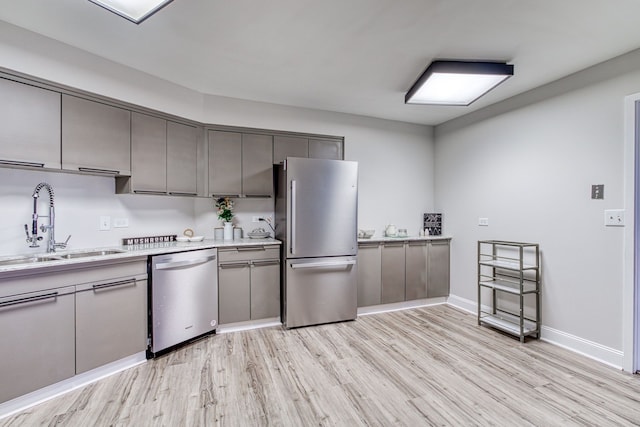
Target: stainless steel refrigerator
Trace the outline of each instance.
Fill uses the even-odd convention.
[[[357,315],[357,193],[358,169],[357,162],[334,160],[299,158],[289,158],[281,164],[273,167],[276,193],[275,212],[276,237],[282,241],[281,314],[284,325],[288,328],[355,319]]]

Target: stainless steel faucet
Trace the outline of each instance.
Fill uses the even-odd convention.
[[[40,216],[48,219],[48,225],[41,224],[40,229],[43,233],[48,231],[49,233],[47,244],[47,253],[55,252],[56,248],[66,248],[68,242],[72,235],[69,235],[64,243],[55,243],[55,220],[54,197],[54,192],[52,188],[49,184],[43,182],[36,186],[33,193],[33,207],[31,235],[29,233],[29,228],[27,224],[25,224],[25,231],[27,238],[27,242],[30,243],[30,247],[34,248],[39,247],[38,241],[42,240],[43,236],[38,236],[38,222],[39,216],[37,211],[38,205],[39,192],[44,188],[49,192],[49,216]]]

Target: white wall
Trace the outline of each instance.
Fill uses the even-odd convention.
[[[618,366],[622,364],[622,334],[623,228],[603,227],[604,209],[624,208],[623,186],[624,142],[624,97],[640,90],[639,56],[637,52],[629,56],[580,73],[497,106],[436,128],[435,180],[437,208],[443,210],[447,232],[453,234],[451,268],[451,294],[476,303],[476,241],[483,239],[501,239],[539,243],[542,251],[542,308],[543,336],[581,350]],[[605,184],[604,200],[591,200],[591,184]],[[478,227],[478,217],[489,217],[489,227]]]
[[[421,223],[422,213],[433,210],[433,139],[431,127],[315,110],[301,109],[201,94],[173,84],[0,21],[0,55],[3,67],[69,86],[206,123],[345,136],[345,157],[360,163],[359,210],[359,225],[363,228],[376,228],[378,236],[386,224],[392,222],[415,235]],[[76,232],[71,231],[76,245],[116,244],[119,231],[96,233],[90,231],[100,215],[109,214],[107,206],[116,206],[114,212],[134,218],[138,215],[146,219],[150,210],[156,209],[162,214],[138,228],[133,225],[123,233],[128,236],[146,234],[148,230],[162,228],[163,217],[166,222],[165,229],[180,232],[189,222],[196,232],[212,238],[213,228],[219,224],[211,200],[203,199],[190,200],[145,196],[114,196],[111,188],[113,179],[54,174],[47,174],[60,195],[59,209],[65,209],[65,193],[87,185],[89,189],[68,203],[72,208],[65,217],[69,224],[83,224],[83,233],[89,233],[86,239],[76,239]],[[23,246],[22,234],[14,232],[16,226],[27,221],[23,208],[3,208],[20,202],[16,198],[29,197],[39,179],[28,179],[23,187],[9,183],[0,187],[0,202],[2,217],[12,232],[7,243],[0,243],[0,253],[7,253]],[[236,206],[236,223],[248,231],[266,225],[251,223],[253,215],[270,215],[273,211],[272,201],[239,200]],[[90,210],[90,217],[80,209],[83,198],[99,194],[91,199],[100,200]],[[9,172],[0,170],[0,180],[17,179],[13,173],[20,173],[20,180],[34,172]],[[57,235],[67,232],[61,223]]]

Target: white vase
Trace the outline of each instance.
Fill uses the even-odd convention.
[[[224,222],[224,240],[233,240],[233,226],[232,222]]]

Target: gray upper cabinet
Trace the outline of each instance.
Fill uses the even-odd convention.
[[[254,196],[271,196],[273,192],[273,160],[272,162],[273,139],[271,135],[242,134],[242,194],[249,197]]]
[[[167,124],[166,120],[134,112],[131,117],[131,187],[130,191],[137,193],[157,193],[162,194],[167,191]]]
[[[0,78],[0,94],[2,94],[0,104],[0,166],[5,165],[61,169],[60,152],[61,147],[60,136],[60,94],[55,92]]]
[[[309,158],[331,159],[336,160],[343,160],[343,143],[341,140],[333,139],[320,139],[310,138],[308,142],[308,154]]]
[[[242,194],[242,134],[234,132],[215,131],[211,130],[208,133],[209,163],[209,194],[219,196],[223,195],[238,196]]]
[[[304,158],[309,157],[309,138],[285,136],[274,136],[273,161],[274,164],[278,164],[284,161],[288,157],[302,157]]]
[[[197,168],[198,146],[197,127],[168,121],[167,126],[167,193],[175,195],[197,195]]]
[[[131,174],[130,147],[130,128],[131,116],[129,111],[101,103],[63,94],[62,99],[62,169],[94,173],[126,176]]]

